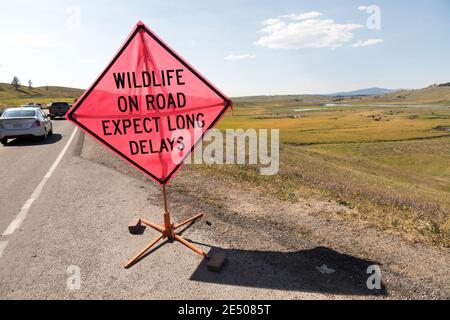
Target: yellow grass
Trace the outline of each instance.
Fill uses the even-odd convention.
[[[349,219],[358,220],[381,229],[399,232],[406,237],[446,246],[450,246],[450,132],[444,129],[450,126],[450,107],[445,105],[405,107],[401,106],[385,107],[363,106],[343,107],[306,106],[287,97],[285,102],[260,99],[239,101],[235,104],[234,117],[229,114],[219,124],[219,129],[234,128],[279,128],[282,145],[280,171],[278,175],[271,177],[260,176],[254,166],[220,166],[201,168],[220,174],[224,174],[261,186],[288,201],[294,201],[298,197],[306,197],[311,193],[333,199],[355,209]],[[311,111],[297,112],[293,109],[315,109]]]

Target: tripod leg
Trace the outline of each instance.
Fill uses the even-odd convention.
[[[156,240],[151,243],[138,254],[128,262],[125,266],[125,268],[129,268],[132,265],[139,259],[153,246],[162,239],[165,236],[161,235]]]
[[[204,214],[199,214],[195,216],[180,223],[176,225],[175,225],[174,229],[177,229],[181,227],[198,219],[202,218]]]
[[[205,253],[201,250],[197,248],[193,245],[180,236],[175,234],[174,237],[175,239],[183,244],[187,247],[189,248],[198,254],[204,257],[206,257],[206,253]]]
[[[147,220],[143,219],[141,219],[141,222],[150,227],[162,233],[164,232],[164,228],[161,227]]]

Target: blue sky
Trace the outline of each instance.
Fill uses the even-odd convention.
[[[192,0],[188,1],[49,1],[1,1],[0,22],[0,82],[10,82],[15,74],[25,85],[30,78],[37,87],[47,84],[87,88],[104,68],[113,56],[137,21],[142,20],[171,46],[225,93],[231,96],[266,94],[325,93],[376,86],[391,88],[420,88],[431,84],[450,81],[450,0],[416,1],[282,1],[247,0],[211,1]]]

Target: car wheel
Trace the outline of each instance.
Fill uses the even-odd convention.
[[[2,138],[0,141],[0,142],[2,145],[6,145],[8,141],[8,139],[6,138]]]
[[[55,116],[51,115],[50,118],[52,120],[56,119],[55,118]]]
[[[41,135],[41,140],[44,141],[46,141],[48,137],[48,135],[46,131],[44,131],[44,135],[42,137]]]

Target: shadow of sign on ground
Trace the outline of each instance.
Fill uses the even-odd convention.
[[[371,274],[367,273],[368,267],[377,263],[337,252],[325,247],[317,247],[312,249],[293,252],[254,251],[250,250],[226,249],[210,246],[210,256],[219,251],[226,253],[227,262],[219,273],[207,270],[207,261],[203,260],[189,280],[209,283],[260,288],[305,292],[313,292],[327,294],[382,296],[387,295],[387,291],[382,281],[380,289],[370,290],[367,286],[367,281]],[[196,243],[202,245],[209,245],[201,243]]]

